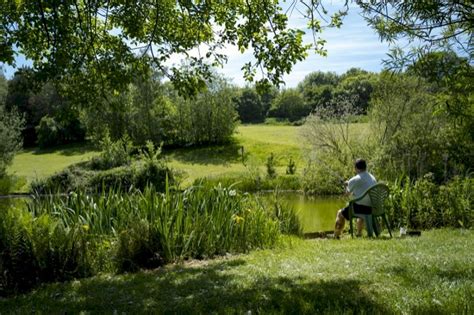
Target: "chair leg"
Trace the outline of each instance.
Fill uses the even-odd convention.
[[[366,224],[367,232],[369,237],[373,237],[373,219],[372,215],[366,215],[364,218],[365,222],[366,220]]]
[[[384,222],[387,227],[388,230],[391,238],[393,238],[391,231],[390,225],[387,218],[386,214],[384,214],[383,217]]]
[[[379,237],[381,233],[381,228],[379,222],[378,217],[373,216],[372,218],[373,228],[374,232],[376,237]]]

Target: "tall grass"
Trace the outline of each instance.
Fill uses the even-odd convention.
[[[292,210],[275,204],[270,208],[253,196],[219,185],[210,189],[192,187],[182,192],[171,191],[168,184],[164,193],[159,193],[151,186],[142,192],[134,191],[127,194],[112,190],[93,195],[77,192],[70,193],[67,197],[56,197],[38,198],[27,204],[26,209],[10,207],[0,214],[0,250],[3,256],[0,271],[2,275],[22,274],[25,268],[29,269],[27,278],[9,277],[0,279],[0,293],[20,292],[39,283],[87,276],[102,271],[123,272],[146,268],[155,268],[165,263],[194,258],[208,258],[229,253],[247,252],[256,248],[268,248],[274,246],[282,232],[287,233],[299,231],[294,228],[296,216],[289,214]],[[21,265],[15,262],[22,260],[28,263]]]
[[[424,229],[444,227],[462,227],[469,228],[474,226],[474,213],[472,210],[474,207],[474,179],[456,177],[447,183],[440,185],[435,184],[429,175],[421,179],[414,181],[407,177],[403,177],[390,184],[391,191],[388,203],[389,210],[388,212],[393,225],[414,228],[420,228]]]

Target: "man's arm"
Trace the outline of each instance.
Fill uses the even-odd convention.
[[[345,196],[350,196],[351,194],[350,190],[349,189],[349,181],[346,181],[342,184],[344,184]]]

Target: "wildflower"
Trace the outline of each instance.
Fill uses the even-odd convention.
[[[81,227],[86,231],[88,231],[90,228],[88,224],[85,224]]]
[[[233,220],[238,224],[240,224],[240,222],[244,221],[244,218],[240,216],[234,214],[233,216]]]
[[[236,194],[236,190],[233,190],[233,189],[229,191],[229,196],[236,196],[237,192]]]

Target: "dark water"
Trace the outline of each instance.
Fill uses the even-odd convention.
[[[296,193],[285,193],[280,196],[281,200],[294,207],[300,217],[304,233],[327,231],[333,230],[337,211],[346,205],[348,199],[341,197],[311,197]]]

